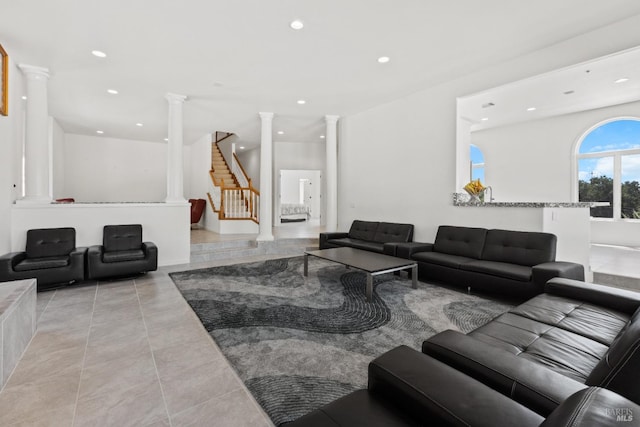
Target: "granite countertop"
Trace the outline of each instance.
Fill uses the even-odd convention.
[[[453,193],[453,202],[454,206],[469,207],[509,207],[532,208],[588,208],[595,206],[602,205],[601,203],[593,202],[477,202],[469,201],[469,195],[462,193]]]

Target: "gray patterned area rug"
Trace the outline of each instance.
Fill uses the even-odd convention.
[[[375,276],[373,302],[367,302],[364,293],[366,278],[364,273],[310,256],[308,277],[303,277],[303,257],[297,257],[172,273],[170,276],[253,395],[276,425],[292,420],[356,389],[366,388],[368,362],[402,343],[419,350],[423,340],[444,329],[455,329],[467,332],[487,322],[512,307],[507,304],[420,282],[417,289],[411,289],[411,280],[391,274]]]

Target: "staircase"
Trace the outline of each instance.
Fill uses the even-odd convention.
[[[232,167],[228,164],[218,144],[223,140],[234,135],[229,133],[222,133],[222,137],[216,131],[216,137],[212,144],[212,154],[210,175],[211,181],[208,194],[210,204],[220,220],[247,220],[259,223],[258,211],[259,205],[259,192],[252,185],[237,156],[233,152]]]

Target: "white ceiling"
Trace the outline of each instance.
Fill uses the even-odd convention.
[[[472,123],[472,131],[486,129],[531,120],[606,107],[640,100],[640,47],[631,49],[579,64],[460,98],[458,104],[458,115]]]
[[[451,1],[401,0],[224,0],[0,0],[0,42],[15,62],[50,68],[49,95],[50,112],[68,133],[94,135],[99,128],[105,136],[163,142],[167,131],[167,106],[163,95],[169,91],[189,96],[184,108],[184,134],[187,144],[214,130],[235,132],[247,147],[258,143],[260,123],[257,113],[263,111],[275,112],[274,131],[285,131],[274,139],[301,142],[321,141],[324,114],[348,115],[490,65],[516,57],[639,13],[639,0],[618,0],[614,3],[600,0],[538,0],[532,3],[509,0],[465,0]],[[305,28],[296,32],[288,26],[293,19],[303,20]],[[102,60],[91,55],[92,49],[104,50],[108,56]],[[378,56],[390,56],[390,63],[378,64]],[[109,88],[119,90],[118,96],[106,93]],[[298,98],[307,100],[305,105],[297,105]]]

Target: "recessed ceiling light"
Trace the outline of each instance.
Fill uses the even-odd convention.
[[[535,111],[536,109],[536,107],[531,107],[527,108],[527,111]]]
[[[114,94],[112,95],[118,94],[118,91],[114,89],[109,89],[106,91],[110,94]]]
[[[324,139],[325,137],[325,135],[321,135],[320,138],[320,139]]]
[[[106,53],[103,52],[98,50],[93,50],[91,53],[95,56],[101,58],[105,58],[107,56]]]
[[[277,134],[282,135],[284,134],[284,131],[278,131]]]
[[[25,96],[20,97],[24,100],[25,100],[28,98]]]
[[[168,138],[164,138],[164,141],[168,141]]]
[[[240,146],[239,149],[243,150],[246,148],[244,146]]]
[[[481,119],[483,121],[487,121],[490,119],[486,117]]]
[[[104,131],[100,130],[97,130],[96,133],[99,134],[104,134]]]
[[[298,20],[295,20],[290,23],[290,27],[295,30],[299,30],[303,28],[304,27],[304,23],[302,21]]]
[[[377,59],[377,61],[380,63],[388,63],[390,60],[390,58],[386,56],[382,56]]]
[[[301,105],[306,104],[306,101],[302,99],[298,100],[297,103]]]
[[[136,126],[141,127],[144,125],[141,123],[136,123]]]
[[[628,81],[630,79],[626,78],[621,78],[617,80],[616,79],[615,83],[623,83]]]

